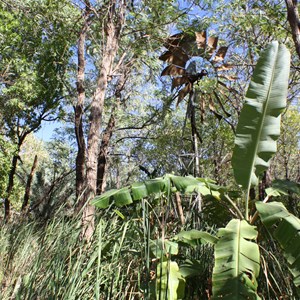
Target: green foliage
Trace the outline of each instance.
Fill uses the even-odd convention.
[[[269,166],[271,157],[276,153],[276,142],[280,133],[280,115],[285,107],[286,102],[289,72],[289,64],[290,56],[289,52],[284,45],[279,45],[278,42],[273,42],[262,54],[257,63],[246,97],[246,101],[242,110],[238,125],[232,160],[232,164],[236,182],[249,192],[250,186],[257,185],[258,181],[257,176]]]
[[[41,120],[51,116],[59,108],[62,95],[64,94],[64,83],[66,79],[68,62],[72,54],[70,47],[75,37],[69,26],[73,23],[71,18],[72,6],[68,1],[60,1],[56,3],[47,1],[37,1],[33,0],[22,4],[17,2],[9,1],[5,4],[1,4],[0,8],[3,24],[0,29],[1,40],[0,44],[1,60],[0,67],[3,72],[0,77],[2,86],[0,93],[1,113],[12,138],[17,140],[16,134],[20,126],[24,130],[35,130],[39,127]],[[74,19],[77,13],[73,9]],[[64,38],[69,35],[69,39]]]
[[[300,127],[299,119],[300,117],[299,108],[299,103],[297,101],[293,101],[283,115],[282,118],[281,134],[278,141],[278,150],[276,155],[271,166],[270,172],[274,178],[279,178],[294,181],[298,181],[298,173],[297,168],[298,162],[300,158],[299,148],[299,144],[300,136],[299,137]]]
[[[300,194],[300,185],[299,183],[287,180],[283,180],[277,179],[272,182],[272,186],[271,187],[266,189],[266,191],[267,195],[274,196],[288,195],[289,193],[293,193],[297,195],[298,197]]]
[[[74,164],[74,158],[69,147],[64,143],[50,143],[45,158],[40,163],[33,189],[32,205],[42,200],[41,204],[51,208],[51,218],[38,223],[32,222],[18,226],[3,226],[0,230],[0,277],[3,299],[57,298],[62,299],[147,299],[150,272],[154,272],[154,297],[172,299],[183,298],[183,284],[186,285],[186,299],[193,299],[196,295],[202,299],[211,298],[210,287],[212,252],[215,247],[217,257],[214,272],[214,297],[234,299],[231,293],[245,293],[249,299],[259,299],[256,293],[259,256],[256,241],[257,230],[243,219],[244,202],[239,193],[229,191],[233,182],[229,165],[233,135],[224,122],[218,122],[209,114],[198,129],[204,142],[200,146],[201,177],[210,176],[216,181],[170,175],[135,183],[122,189],[112,190],[92,200],[97,207],[106,209],[99,212],[101,216],[91,244],[86,246],[79,237],[80,227],[78,219],[69,219],[70,206],[57,211],[57,204],[64,202],[73,205],[73,176],[70,172]],[[225,120],[234,123],[241,104],[239,100],[260,49],[276,35],[280,41],[290,42],[284,27],[286,16],[281,2],[268,3],[231,1],[193,1],[209,11],[193,10],[193,17],[188,16],[189,6],[184,6],[181,12],[173,1],[130,1],[116,62],[126,52],[124,63],[132,66],[133,74],[122,93],[122,112],[117,113],[119,127],[142,127],[141,130],[118,130],[111,149],[109,186],[114,187],[133,178],[143,178],[138,171],[137,162],[158,170],[158,175],[175,171],[181,174],[191,174],[192,166],[190,136],[182,130],[185,115],[180,111],[173,114],[170,100],[165,89],[158,93],[153,92],[149,79],[154,80],[155,71],[159,66],[157,55],[168,33],[165,24],[175,21],[181,23],[176,27],[188,32],[208,28],[214,23],[210,34],[220,30],[220,37],[231,45],[229,60],[235,66],[226,72],[227,79],[213,75],[199,84],[199,94],[212,91],[218,79],[229,88],[217,91],[232,115]],[[17,142],[17,133],[39,126],[39,116],[54,117],[62,107],[62,97],[66,96],[65,86],[75,80],[67,78],[81,12],[76,1],[7,1],[0,3],[0,81],[0,105],[1,127],[12,140],[0,139],[0,198],[3,197],[12,154],[17,150],[13,143]],[[286,180],[276,181],[267,192],[268,196],[298,196],[299,184],[286,179],[297,180],[297,165],[299,158],[297,131],[299,113],[297,109],[292,113],[287,112],[283,134],[279,141],[279,152],[281,161],[274,164],[273,174]],[[299,224],[280,207],[281,213],[274,212],[276,220],[268,229],[277,234],[296,279],[298,275],[297,252],[290,251],[292,244],[297,245]],[[99,23],[95,22],[88,33],[88,65],[96,63],[86,74],[92,80],[86,84],[87,97],[92,97],[91,89],[101,52],[104,17]],[[38,150],[28,144],[20,148],[23,165],[18,167],[18,180],[25,179],[31,164],[29,152]],[[250,116],[242,112],[241,119],[246,120],[243,127],[266,126],[256,118],[264,114],[252,109]],[[270,259],[277,259],[273,243],[261,230],[259,237],[262,251],[268,251]],[[236,164],[245,168],[249,178],[257,180],[257,172],[243,163],[253,159],[259,172],[261,164],[246,154],[246,159]],[[180,224],[175,203],[174,192],[180,193],[186,224]],[[262,261],[267,289],[278,277],[278,273],[271,273],[269,266]],[[107,95],[106,110],[109,111],[116,78],[112,77]],[[17,182],[15,189],[15,206],[19,205],[23,186]],[[278,299],[286,295],[268,291],[263,298]],[[224,279],[215,283],[224,267],[230,281],[224,284]],[[276,120],[276,130],[267,135],[271,140],[278,135],[279,124]],[[269,159],[272,144],[263,155],[264,165]],[[253,86],[259,76],[255,72],[250,89],[261,90]],[[101,14],[101,6],[108,3],[96,2],[96,11]],[[271,267],[282,267],[279,258]],[[245,144],[240,152],[252,148]],[[166,101],[160,109],[162,95]],[[231,257],[240,263],[231,268],[234,262]],[[145,65],[150,66],[151,72],[145,71]],[[226,226],[232,214],[235,218]],[[279,79],[279,73],[275,73],[274,80]],[[113,212],[109,206],[118,206]],[[201,99],[195,98],[196,106]],[[216,226],[222,227],[217,234]],[[292,237],[289,242],[282,239]],[[281,271],[286,276],[284,266]],[[237,73],[239,78],[232,80]],[[217,186],[216,182],[227,187]],[[277,55],[271,56],[276,61]]]
[[[207,195],[211,194],[210,185],[202,180],[196,179],[192,177],[182,177],[169,174],[163,177],[147,180],[143,182],[137,183],[132,184],[130,187],[126,187],[121,189],[114,189],[95,197],[91,203],[97,207],[102,208],[107,208],[112,203],[119,207],[130,204],[137,200],[141,200],[146,197],[155,196],[153,197],[159,198],[162,194],[168,196],[172,190],[173,193],[175,190],[186,193],[191,193],[196,192],[204,194],[202,195]]]
[[[219,240],[215,247],[215,263],[212,280],[213,280],[213,299],[261,299],[257,294],[257,278],[259,274],[260,266],[260,257],[258,245],[256,243],[256,239],[258,234],[256,229],[254,226],[250,226],[245,220],[240,220],[232,219],[225,228],[220,228],[218,234]]]
[[[256,202],[256,206],[259,213],[262,221],[265,226],[269,229],[273,237],[278,241],[280,245],[283,250],[283,254],[286,259],[288,263],[289,268],[294,278],[294,283],[298,290],[298,294],[300,291],[300,247],[300,220],[296,217],[287,211],[283,204],[279,202],[265,203],[260,202]]]
[[[72,54],[71,47],[75,41],[74,22],[77,14],[75,9],[69,1],[41,1],[31,0],[26,2],[12,1],[0,2],[0,14],[2,21],[0,28],[0,51],[1,55],[0,66],[1,71],[0,80],[0,114],[2,118],[1,122],[4,129],[4,133],[12,144],[16,146],[13,163],[15,166],[10,167],[9,181],[7,179],[7,195],[5,195],[6,203],[14,202],[12,198],[14,190],[18,190],[24,194],[22,190],[26,184],[26,178],[21,187],[15,186],[16,168],[20,161],[15,159],[21,155],[21,147],[28,135],[38,130],[43,121],[49,121],[57,118],[57,113],[62,110],[62,98],[66,95],[65,87],[69,85],[67,81],[68,75],[68,63]],[[9,214],[9,206],[7,206],[7,219]],[[20,204],[20,197],[15,202]]]
[[[178,240],[179,242],[193,246],[195,246],[201,244],[211,243],[212,244],[216,244],[218,240],[218,238],[206,232],[201,231],[193,229],[192,230],[186,231],[182,231],[176,235],[174,236],[174,240]]]
[[[0,240],[1,258],[0,265],[1,299],[8,299],[12,297],[29,300],[38,297],[45,299],[54,298],[69,300],[82,299],[86,300],[95,298],[102,299],[108,296],[112,299],[123,299],[127,297],[140,297],[140,289],[143,273],[141,259],[142,246],[140,242],[140,236],[133,238],[128,233],[138,235],[139,223],[132,219],[128,222],[119,222],[119,217],[112,213],[102,217],[96,229],[93,241],[90,245],[86,245],[84,241],[80,240],[80,219],[65,216],[65,207],[60,207],[53,219],[48,222],[43,223],[35,221],[19,224],[2,226],[0,230]]]
[[[154,216],[151,212],[143,219],[139,210],[130,212],[123,210],[126,218],[121,218],[119,213],[112,210],[101,211],[101,215],[97,219],[97,226],[91,242],[87,245],[80,237],[80,219],[67,216],[68,207],[64,206],[56,210],[52,218],[46,221],[42,219],[16,224],[10,224],[0,227],[0,247],[1,251],[0,274],[2,287],[1,292],[2,299],[8,299],[12,296],[27,300],[35,297],[68,299],[104,299],[108,297],[115,300],[124,299],[140,299],[150,297],[150,293],[145,287],[149,282],[154,290],[152,295],[154,299],[161,286],[166,287],[165,291],[171,295],[180,295],[183,291],[186,276],[190,276],[193,266],[187,261],[182,263],[180,257],[188,253],[190,247],[180,247],[176,241],[164,239],[149,240],[150,258],[146,255],[144,247],[147,243],[147,234],[144,239],[145,224]],[[201,260],[201,255],[207,258],[207,254],[199,247],[192,246],[191,250],[195,252],[188,255],[189,259],[198,259],[197,266],[202,265],[201,271],[205,271],[209,263],[208,259]],[[149,235],[154,238],[157,234],[157,225],[150,225]],[[154,281],[152,276],[161,280],[161,284]],[[145,265],[148,259],[150,265],[148,270]],[[172,288],[168,287],[168,282],[173,282]],[[156,218],[153,222],[158,223],[160,218]],[[173,229],[166,229],[168,235]],[[165,208],[161,206],[157,211],[161,211]],[[137,202],[138,207],[142,202]],[[178,228],[175,222],[174,228]]]
[[[279,136],[280,126],[280,115],[285,106],[289,71],[289,51],[283,46],[274,41],[263,53],[257,64],[249,89],[246,95],[246,102],[240,116],[232,161],[236,181],[247,190],[245,205],[246,215],[245,220],[234,200],[230,199],[228,191],[206,180],[193,178],[170,175],[145,181],[119,190],[109,191],[95,198],[91,203],[99,207],[106,208],[112,204],[123,206],[145,198],[170,198],[171,193],[178,192],[189,194],[197,193],[207,196],[211,196],[219,200],[226,200],[240,219],[232,219],[225,228],[218,229],[217,238],[201,231],[183,231],[173,238],[182,244],[195,246],[208,241],[215,244],[215,263],[213,273],[213,299],[261,299],[257,292],[260,267],[260,257],[259,248],[256,242],[258,234],[256,227],[248,223],[248,201],[250,186],[258,183],[258,175],[269,166],[269,162],[272,156],[276,151],[276,140]],[[158,295],[156,290],[157,299],[163,295],[174,292],[168,295],[172,299],[178,299],[177,290],[180,276],[194,276],[199,273],[195,270],[199,264],[198,260],[193,261],[187,260],[182,268],[182,273],[175,262],[172,269],[165,267],[174,261],[164,259],[171,253],[177,254],[177,250],[172,252],[173,247],[166,246],[170,253],[164,253],[164,246],[162,246],[159,266],[161,270],[159,273],[164,279],[156,278],[156,287],[159,282],[161,288]],[[169,280],[175,283],[175,287],[170,283],[170,290],[166,284]],[[298,276],[296,271],[292,269],[294,276]],[[170,272],[172,278],[167,277]]]
[[[0,135],[0,198],[4,198],[5,196],[5,191],[7,183],[9,171],[10,171],[11,160],[14,153],[16,149],[15,149],[14,145],[11,144],[8,139]]]
[[[185,280],[182,275],[176,262],[170,261],[165,261],[158,264],[157,268],[158,272],[157,271],[156,290],[156,299],[168,299],[172,300],[183,299],[184,295]]]

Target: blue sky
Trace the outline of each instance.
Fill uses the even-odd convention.
[[[35,136],[40,139],[44,141],[50,141],[53,136],[54,132],[56,128],[59,128],[63,125],[59,122],[55,121],[50,121],[52,122],[42,122],[41,129],[35,133]]]

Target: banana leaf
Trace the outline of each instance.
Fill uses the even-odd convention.
[[[148,192],[145,184],[141,182],[136,182],[138,183],[133,183],[131,187],[132,194],[133,198],[133,200],[140,200],[147,197],[148,196]]]
[[[112,189],[94,198],[91,202],[91,204],[99,208],[104,209],[113,204],[119,207],[131,204],[134,201],[142,200],[144,198],[152,196],[157,197],[161,196],[162,194],[169,195],[170,192],[179,191],[188,194],[196,193],[204,195],[212,195],[217,199],[219,196],[219,192],[214,190],[214,186],[210,186],[210,183],[195,178],[190,176],[184,177],[167,174],[165,176],[140,182],[134,183],[130,186],[119,189]]]
[[[180,272],[184,278],[194,277],[203,274],[205,271],[203,264],[201,264],[201,261],[193,259],[189,260],[188,258],[186,261],[181,264],[179,268],[180,270]]]
[[[297,287],[298,295],[300,295],[300,220],[295,216],[287,211],[283,204],[279,202],[275,202],[267,203],[257,202],[256,207],[263,223],[269,230],[274,238],[278,241],[283,250],[283,254],[286,259],[288,263],[288,266],[293,276],[295,286]]]
[[[276,189],[283,194],[286,195],[290,193],[297,194],[295,195],[300,196],[300,183],[288,180],[283,180],[277,179],[272,182],[272,188]]]
[[[232,219],[225,228],[220,229],[218,233],[219,239],[215,246],[215,265],[214,265],[212,281],[213,285],[212,289],[213,295],[212,299],[232,300],[233,299],[261,299],[257,293],[257,278],[259,274],[260,266],[260,261],[259,248],[255,241],[257,237],[257,231],[255,227],[248,224],[246,220]]]
[[[170,187],[171,183],[170,182],[170,178],[167,176],[163,177],[161,177],[148,180],[144,182],[149,196],[151,195],[163,193],[167,193],[170,191]]]
[[[165,261],[158,264],[157,267],[156,293],[156,299],[167,300],[178,300],[183,299],[184,295],[185,285],[185,280],[180,271],[178,266],[176,262],[170,261]]]
[[[158,239],[156,240],[150,240],[150,249],[151,253],[155,258],[159,258],[162,260],[164,260],[167,256],[172,255],[178,255],[178,252],[179,248],[178,243],[171,241],[165,239],[165,240]]]
[[[174,240],[193,246],[197,246],[197,245],[210,243],[211,244],[215,244],[218,240],[218,238],[208,233],[208,232],[191,229],[193,230],[186,231],[182,231],[173,237]]]
[[[249,190],[251,185],[258,185],[258,175],[269,167],[270,160],[272,156],[276,151],[276,142],[280,133],[280,123],[281,113],[286,106],[286,102],[288,83],[290,64],[290,54],[285,46],[276,42],[272,42],[261,55],[256,65],[250,85],[246,94],[245,103],[241,112],[236,132],[235,145],[232,160],[232,165],[236,182],[241,185],[244,189]]]
[[[101,195],[97,196],[93,199],[92,198],[91,204],[94,205],[99,208],[104,209],[108,207],[110,203],[109,202],[110,198],[114,195],[120,191],[117,189],[112,189]]]
[[[202,182],[201,180],[191,176],[185,176],[187,177],[171,175],[171,181],[174,186],[177,190],[177,191],[182,192],[186,194],[190,194],[194,192],[200,193],[203,195],[211,194],[211,192],[206,183],[207,182]]]

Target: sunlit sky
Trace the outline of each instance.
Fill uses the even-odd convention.
[[[35,134],[36,137],[44,141],[50,141],[54,134],[54,130],[57,128],[61,127],[61,123],[52,121],[50,123],[50,121],[48,122],[42,122],[42,124],[41,129],[37,132]]]

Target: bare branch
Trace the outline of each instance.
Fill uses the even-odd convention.
[[[295,45],[296,51],[300,59],[300,30],[299,26],[300,22],[299,18],[298,9],[297,0],[285,0],[287,8],[287,18],[289,22],[292,31],[292,35]]]

